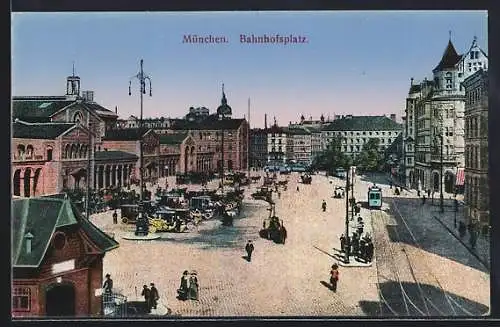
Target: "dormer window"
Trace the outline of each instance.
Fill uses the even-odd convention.
[[[76,112],[74,116],[73,117],[73,122],[79,124],[83,121],[83,116],[81,112]]]
[[[28,232],[24,235],[26,247],[26,253],[29,254],[32,252],[32,240],[34,237],[34,235],[29,232]]]

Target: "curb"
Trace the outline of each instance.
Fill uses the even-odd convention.
[[[489,264],[469,247],[470,246],[467,246],[465,242],[459,237],[445,224],[438,218],[435,216],[432,217],[439,222],[447,231],[465,247],[481,264],[491,273],[491,269]]]

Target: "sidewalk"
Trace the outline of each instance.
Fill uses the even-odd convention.
[[[484,236],[479,232],[475,248],[473,250],[469,242],[470,236],[468,231],[462,239],[459,235],[458,227],[459,221],[465,221],[464,216],[464,207],[459,205],[459,210],[456,214],[456,220],[457,226],[455,229],[455,214],[454,209],[450,209],[450,206],[446,206],[443,213],[440,213],[439,206],[434,205],[426,205],[430,210],[429,214],[435,219],[444,227],[468,249],[470,253],[474,255],[485,266],[490,269],[491,258],[490,249],[490,240],[488,236]]]

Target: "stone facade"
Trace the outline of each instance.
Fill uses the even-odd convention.
[[[268,145],[267,137],[268,135],[266,129],[255,128],[250,131],[250,166],[254,168],[262,168],[266,165],[268,152],[267,153]]]
[[[464,197],[466,208],[466,218],[468,223],[479,223],[482,225],[489,225],[489,191],[488,168],[488,78],[487,71],[479,70],[464,81],[463,85],[465,89],[465,174],[465,192]]]
[[[406,179],[410,186],[424,190],[428,189],[439,192],[443,191],[450,193],[459,191],[461,185],[457,185],[456,175],[459,169],[463,169],[465,162],[464,115],[465,92],[462,82],[469,76],[482,67],[488,67],[487,55],[478,47],[475,38],[470,48],[464,55],[458,55],[450,39],[440,62],[433,71],[434,81],[424,80],[418,89],[411,83],[407,104],[407,119],[412,112],[413,119],[408,119],[408,131],[406,143],[413,151],[407,150],[407,158],[414,156],[413,167],[410,163],[406,169]],[[415,128],[410,134],[410,124],[414,124]]]

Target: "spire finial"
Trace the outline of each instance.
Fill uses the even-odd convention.
[[[476,44],[477,42],[477,37],[475,34],[473,38],[473,43]]]
[[[222,93],[224,96],[224,83],[222,83]]]
[[[449,30],[449,40],[451,43],[451,38],[452,32],[453,31]]]
[[[74,78],[75,74],[75,63],[73,60],[72,65],[72,75]]]

